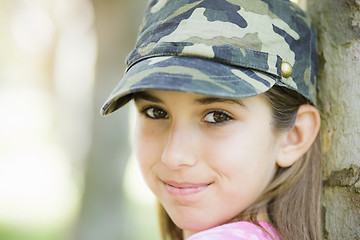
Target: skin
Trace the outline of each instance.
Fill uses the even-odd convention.
[[[251,205],[259,196],[272,179],[277,167],[277,160],[281,147],[284,143],[284,137],[273,132],[270,106],[261,95],[240,100],[221,99],[189,93],[166,91],[147,91],[136,96],[135,103],[138,110],[138,115],[136,127],[136,151],[140,167],[146,183],[156,196],[176,225],[184,230],[184,237],[188,237],[195,233],[227,222]],[[257,220],[266,221],[268,216],[263,212]]]

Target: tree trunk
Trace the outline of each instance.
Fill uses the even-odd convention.
[[[307,8],[318,30],[319,72],[319,106],[322,111],[322,136],[324,157],[323,161],[324,187],[323,203],[324,233],[325,239],[333,240],[346,239],[360,239],[360,126],[359,122],[360,116],[360,10],[360,0],[307,0]]]
[[[95,90],[93,115],[94,131],[91,150],[87,161],[84,191],[81,210],[75,233],[75,240],[110,240],[125,239],[132,240],[139,239],[140,231],[136,232],[136,223],[133,215],[134,209],[130,210],[130,203],[123,193],[123,182],[126,165],[130,155],[131,149],[129,141],[128,107],[123,108],[107,118],[100,116],[100,108],[115,86],[121,79],[125,69],[125,58],[134,46],[138,30],[138,26],[145,11],[146,4],[145,0],[138,1],[128,0],[92,0],[95,14],[95,25],[98,42],[98,55]]]

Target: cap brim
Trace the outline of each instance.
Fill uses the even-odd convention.
[[[244,98],[254,96],[264,92],[271,88],[277,81],[277,77],[270,74],[248,68],[237,67],[202,58],[178,56],[168,56],[166,57],[153,57],[139,62],[132,66],[112,92],[102,108],[101,114],[105,116],[113,112],[124,105],[133,98],[132,94],[140,91],[155,90],[182,91],[224,98]]]

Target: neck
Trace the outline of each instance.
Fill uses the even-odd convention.
[[[261,222],[270,222],[266,209],[262,208],[264,209],[259,210],[258,215],[257,213],[256,221]],[[250,216],[244,216],[246,217],[238,218],[236,217],[229,221],[228,222],[224,222],[223,224],[235,222],[242,221],[250,221]],[[194,234],[198,232],[194,231],[196,232],[193,231],[183,230],[183,238],[186,239],[193,235]],[[220,225],[222,225],[221,223]]]

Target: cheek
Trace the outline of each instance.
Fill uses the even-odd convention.
[[[154,141],[153,141],[145,134],[141,130],[137,129],[136,128],[135,139],[135,149],[137,158],[141,166],[144,163],[146,163],[148,159],[148,157],[153,156],[153,155],[155,151]]]
[[[239,128],[233,130],[232,133],[217,139],[215,138],[206,138],[206,145],[212,147],[203,152],[211,165],[212,168],[216,170],[219,174],[224,176],[227,178],[232,178],[251,179],[255,176],[261,176],[260,178],[264,177],[263,180],[267,182],[271,179],[273,171],[272,171],[275,167],[275,150],[274,145],[272,142],[273,136],[265,129],[249,128],[251,131]]]
[[[202,143],[201,143],[203,151],[202,151],[206,159],[210,159],[211,163],[216,164],[221,168],[227,167],[231,169],[233,166],[241,163],[251,151],[252,144],[252,140],[245,136],[245,134],[240,131],[235,127],[229,129],[233,131],[222,132],[222,134],[217,134],[214,136],[210,134],[202,138]]]
[[[157,135],[148,130],[149,128],[144,127],[138,123],[135,130],[135,150],[137,159],[142,172],[145,178],[146,178],[149,173],[155,164],[159,161],[161,161],[162,150],[162,146],[160,137],[156,137]]]

